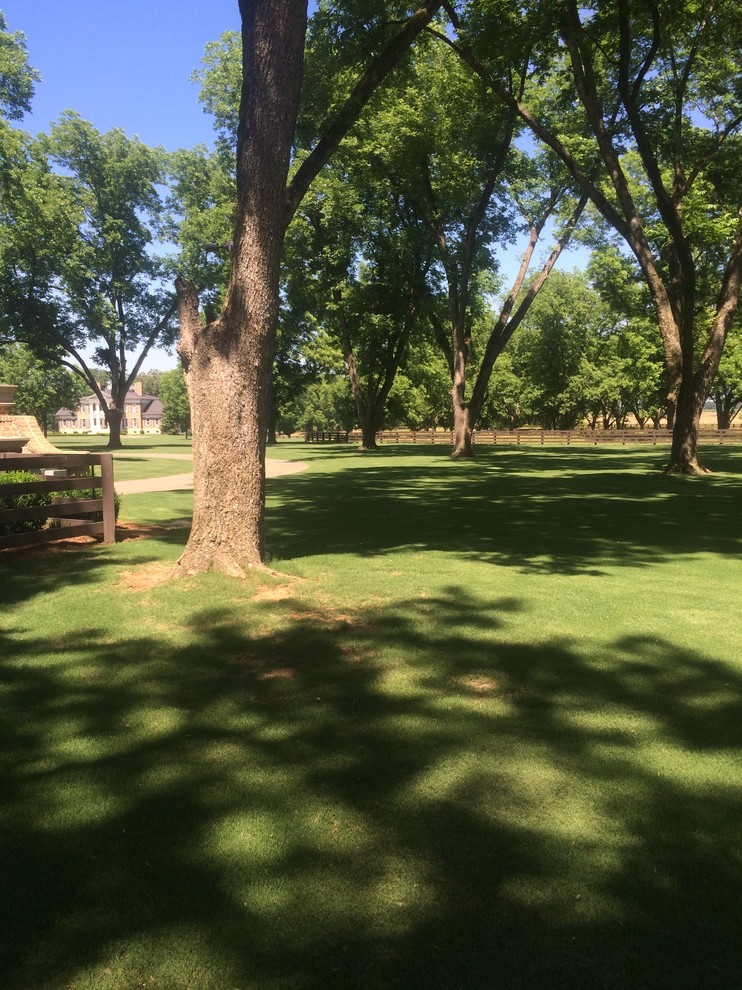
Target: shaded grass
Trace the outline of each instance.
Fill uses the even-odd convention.
[[[312,555],[318,552],[362,554],[395,553],[406,550],[438,550],[475,560],[539,570],[588,573],[612,562],[640,566],[681,553],[690,554],[707,549],[737,558],[742,532],[737,524],[742,451],[731,449],[707,451],[705,458],[717,473],[699,485],[696,479],[659,475],[665,456],[661,450],[590,450],[497,448],[481,452],[476,462],[451,461],[440,448],[411,450],[407,445],[374,456],[343,449],[309,455],[311,471],[272,482],[278,501],[269,514],[269,542],[275,557]]]
[[[738,624],[740,461],[724,453],[711,479],[666,479],[646,474],[652,459],[600,452],[500,452],[473,465],[452,464],[435,453],[385,452],[381,459],[348,452],[310,454],[310,472],[269,482],[271,542],[285,576],[235,583],[212,575],[171,585],[156,583],[181,549],[186,534],[0,561],[0,656],[3,904],[0,971],[16,990],[147,988],[352,988],[735,987],[739,970],[742,665]],[[181,515],[183,493],[135,497],[153,515],[158,505]]]

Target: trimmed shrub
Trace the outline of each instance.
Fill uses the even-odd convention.
[[[69,494],[76,499],[92,499],[100,497],[100,489],[81,489]],[[103,517],[102,511],[97,512],[83,513],[78,518],[94,521],[102,521]],[[115,518],[117,521],[119,515],[121,500],[120,494],[114,490]]]
[[[46,491],[36,493],[22,493],[15,496],[11,495],[0,496],[0,509],[7,509],[26,508],[40,506],[47,506],[51,504],[51,494]],[[0,523],[0,536],[8,536],[42,530],[46,525],[47,519],[43,516],[36,519]],[[39,475],[26,471],[0,471],[0,484],[18,484],[42,480]]]

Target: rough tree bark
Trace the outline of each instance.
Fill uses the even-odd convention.
[[[286,181],[298,108],[307,17],[307,0],[241,0],[243,72],[237,151],[237,198],[231,272],[224,308],[220,316],[203,327],[199,316],[197,292],[181,278],[176,283],[181,324],[180,352],[190,397],[192,420],[194,475],[194,511],[192,529],[186,549],[174,571],[182,576],[212,569],[240,577],[249,569],[264,566],[265,451],[279,296],[279,269],[285,229],[312,181],[356,120],[373,92],[440,8],[441,2],[422,4],[372,62],[321,140],[286,186]]]
[[[286,182],[298,107],[306,26],[306,0],[240,0],[243,49],[243,77],[237,155],[237,216],[230,279],[223,311],[217,319],[202,328],[195,289],[181,279],[176,283],[181,329],[179,348],[191,403],[194,471],[194,511],[190,539],[175,569],[185,574],[214,569],[237,576],[247,568],[261,565],[264,558],[264,459],[279,290],[279,270],[284,233]]]

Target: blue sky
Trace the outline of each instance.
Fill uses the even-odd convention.
[[[199,65],[206,43],[217,39],[224,30],[238,30],[240,22],[237,0],[88,0],[0,0],[10,30],[24,31],[31,63],[43,76],[36,89],[32,114],[26,117],[22,126],[33,132],[43,130],[66,109],[74,109],[103,132],[117,126],[151,145],[163,145],[170,150],[211,141],[212,125],[198,103],[198,87],[188,79]]]

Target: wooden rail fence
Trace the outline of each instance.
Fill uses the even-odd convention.
[[[113,459],[111,454],[0,454],[0,496],[5,498],[28,493],[73,493],[77,490],[100,490],[100,496],[94,498],[58,497],[52,504],[24,508],[0,509],[0,523],[52,518],[59,519],[63,528],[53,527],[32,532],[0,536],[0,549],[12,548],[45,543],[81,535],[101,536],[104,543],[115,542],[115,511]],[[57,472],[59,476],[40,476],[38,481],[19,483],[3,483],[3,472],[40,470]],[[76,518],[91,512],[102,512],[102,521]],[[97,466],[99,474],[94,473]]]
[[[600,430],[580,429],[557,431],[526,428],[514,430],[481,430],[475,433],[474,440],[481,445],[607,445],[658,445],[671,443],[673,433],[665,429],[654,429]],[[453,446],[453,433],[446,430],[385,430],[378,433],[376,438],[378,443],[397,444],[439,444]],[[742,444],[742,428],[719,430],[705,428],[699,431],[699,443],[719,445]],[[360,431],[341,432],[327,431],[313,431],[305,434],[305,442],[361,442],[362,438]]]
[[[349,443],[350,431],[307,431],[305,434],[305,442],[310,443]],[[358,436],[360,439],[360,432]]]

